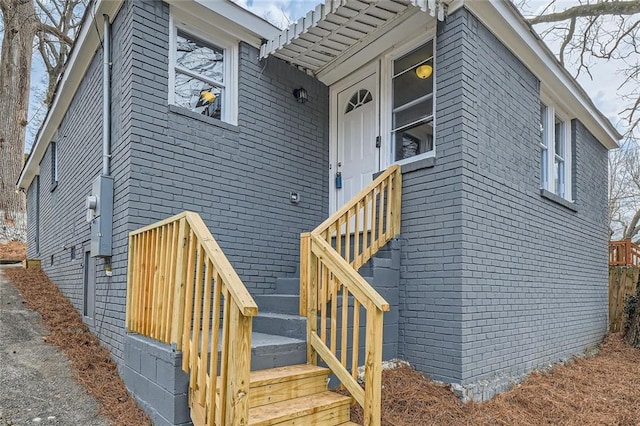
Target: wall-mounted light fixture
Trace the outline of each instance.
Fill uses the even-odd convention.
[[[430,77],[431,76],[433,71],[433,67],[432,66],[427,64],[424,64],[416,68],[415,72],[418,78],[422,79],[426,79]]]
[[[293,94],[296,100],[300,103],[305,103],[308,99],[308,93],[305,89],[301,87],[301,88],[293,90]]]

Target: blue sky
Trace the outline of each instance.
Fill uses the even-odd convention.
[[[612,122],[623,133],[624,125],[617,113],[624,107],[619,98],[620,93],[618,88],[624,79],[618,69],[618,65],[613,60],[607,63],[603,62],[591,64],[590,69],[593,79],[585,75],[581,76],[578,81],[591,97],[596,105]],[[284,28],[314,8],[322,0],[233,0],[233,1],[278,26]],[[37,54],[34,57],[32,72],[30,106],[26,142],[26,151],[28,152],[35,138],[38,126],[44,115],[45,111],[41,101],[46,85],[46,74],[43,69],[42,62]],[[527,0],[526,5],[528,9],[525,13],[532,13],[539,12],[550,0]],[[556,0],[556,10],[561,10],[578,2],[575,0]],[[551,43],[552,50],[557,51],[558,46]]]

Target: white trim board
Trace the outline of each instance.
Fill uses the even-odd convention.
[[[97,0],[91,9],[85,12],[85,20],[67,61],[59,82],[52,102],[44,121],[39,130],[28,159],[17,182],[18,188],[27,189],[39,171],[39,164],[46,151],[48,145],[54,136],[92,60],[102,37],[103,25],[101,24],[103,15],[107,14],[112,22],[120,7],[123,0]],[[95,25],[91,22],[94,16],[99,25]]]
[[[100,43],[103,27],[101,23],[103,14],[107,14],[113,22],[123,2],[122,0],[95,0],[87,11],[80,31],[65,66],[65,70],[61,76],[52,102],[44,121],[39,130],[27,161],[23,168],[16,184],[18,188],[28,189],[34,178],[39,172],[39,165],[49,144],[63,119]],[[196,16],[219,16],[217,23],[226,22],[225,30],[239,39],[259,48],[261,37],[275,37],[281,30],[259,17],[228,0],[223,1],[217,0],[166,0],[170,4],[179,4],[186,8],[195,7],[199,13],[205,14]],[[92,23],[94,16],[98,25]],[[215,8],[215,13],[210,9]]]
[[[464,4],[529,70],[541,81],[541,92],[554,93],[556,101],[564,110],[571,111],[578,120],[608,149],[614,149],[619,147],[618,141],[622,138],[620,134],[610,122],[597,108],[584,90],[557,60],[553,54],[540,38],[532,31],[529,25],[510,2],[498,0],[487,1],[465,0]]]

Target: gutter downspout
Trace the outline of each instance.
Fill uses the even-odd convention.
[[[110,176],[111,142],[111,111],[110,107],[111,101],[110,91],[111,81],[111,27],[109,15],[104,14],[103,49],[103,149],[102,176]]]

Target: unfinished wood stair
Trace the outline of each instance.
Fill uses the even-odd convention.
[[[352,398],[327,390],[329,369],[305,364],[300,364],[250,372],[249,407],[249,418],[248,425],[253,426],[282,425],[319,425],[328,426],[357,425],[349,421]]]

